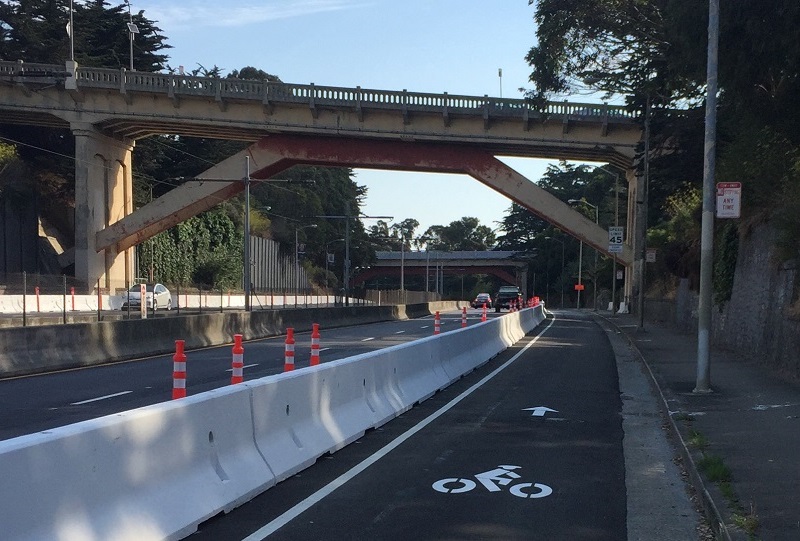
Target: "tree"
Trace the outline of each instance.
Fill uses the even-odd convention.
[[[464,217],[459,220],[451,222],[448,226],[435,225],[428,228],[423,236],[426,240],[427,248],[433,250],[458,251],[490,250],[496,242],[496,236],[489,227],[481,224],[477,218],[471,217]]]
[[[630,107],[644,113],[646,104],[652,105],[651,135],[654,148],[669,140],[671,149],[664,156],[651,155],[650,195],[648,203],[649,224],[655,236],[669,241],[671,271],[685,276],[693,265],[698,238],[686,238],[698,228],[674,229],[682,226],[669,202],[672,194],[686,194],[698,188],[702,182],[703,100],[705,90],[708,7],[707,0],[650,0],[536,0],[537,42],[526,57],[532,67],[530,99],[542,100],[553,95],[598,88],[610,95],[623,95]],[[762,219],[778,227],[783,259],[800,257],[800,214],[795,203],[800,189],[800,170],[797,166],[800,144],[800,50],[795,31],[800,24],[800,4],[794,0],[769,0],[757,3],[736,1],[723,4],[720,16],[718,138],[717,182],[743,181],[743,224]],[[726,230],[715,235],[718,250],[734,253],[726,247],[738,236]],[[677,113],[670,109],[676,105],[685,111]]]
[[[51,63],[60,64],[70,57],[70,40],[64,28],[69,21],[69,0],[15,0],[0,3],[0,58],[11,60],[22,59],[28,62]],[[129,18],[126,3],[112,7],[104,0],[92,0],[84,3],[73,2],[73,37],[75,58],[79,65],[108,68],[128,67],[130,63],[130,37],[127,25]],[[140,11],[131,16],[139,31],[134,40],[134,68],[139,71],[158,71],[165,68],[167,56],[159,52],[170,48],[159,28]]]

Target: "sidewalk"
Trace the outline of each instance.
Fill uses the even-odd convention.
[[[745,357],[712,346],[711,357],[711,382],[714,392],[708,395],[692,394],[696,379],[697,339],[694,334],[685,334],[660,323],[645,322],[643,331],[638,328],[638,318],[630,314],[611,316],[606,312],[603,317],[621,331],[641,354],[667,404],[673,427],[680,435],[686,467],[699,496],[706,501],[707,515],[719,517],[718,538],[731,540],[800,541],[800,385],[786,382],[773,374],[754,357]],[[730,470],[730,483],[709,480],[709,475],[696,476],[696,471],[715,461]]]

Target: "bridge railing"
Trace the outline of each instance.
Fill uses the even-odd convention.
[[[190,96],[202,96],[216,99],[258,100],[266,104],[306,104],[311,107],[328,106],[381,109],[400,109],[404,111],[435,112],[469,115],[490,115],[494,117],[510,117],[535,116],[540,113],[530,102],[522,99],[427,93],[387,90],[325,86],[267,81],[201,77],[170,73],[158,73],[85,67],[79,67],[77,71],[77,88],[117,89],[120,93],[139,92],[166,94],[171,97]],[[612,122],[629,122],[639,115],[623,106],[562,101],[548,103],[542,113],[556,116],[589,119],[596,118]],[[9,77],[27,81],[45,77],[58,79],[67,76],[63,65],[0,61],[0,77]]]

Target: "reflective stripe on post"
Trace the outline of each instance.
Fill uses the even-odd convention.
[[[186,356],[184,352],[184,340],[176,340],[175,343],[176,350],[173,359],[173,384],[172,399],[182,398],[186,397]]]
[[[243,355],[244,351],[242,343],[242,334],[235,334],[234,337],[235,342],[232,351],[232,369],[231,384],[243,383]]]
[[[311,349],[310,366],[317,366],[320,362],[320,341],[319,324],[313,323],[312,327],[311,342]]]
[[[295,369],[294,356],[295,352],[294,351],[295,344],[294,335],[294,328],[287,328],[287,336],[285,342],[285,355],[284,372],[291,371]]]

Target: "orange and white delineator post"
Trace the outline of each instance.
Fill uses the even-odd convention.
[[[244,366],[243,359],[244,349],[242,343],[242,334],[234,334],[234,345],[232,349],[232,369],[231,384],[243,383],[243,370]]]
[[[320,362],[320,341],[319,324],[313,322],[312,326],[311,345],[310,366],[317,366]]]
[[[482,312],[481,321],[484,322],[487,320],[487,308],[486,303],[483,303],[483,307]]]
[[[467,326],[467,312],[466,307],[462,307],[462,312],[461,327],[463,328]]]
[[[172,400],[186,397],[186,356],[184,352],[184,340],[176,340],[175,343],[176,350],[173,356],[173,383]]]
[[[284,372],[292,371],[295,367],[295,358],[294,360],[295,350],[294,328],[287,328],[287,334],[285,342],[285,353]]]
[[[440,334],[440,327],[441,329],[440,322],[440,315],[439,311],[435,311],[434,326],[434,335],[436,335]]]

